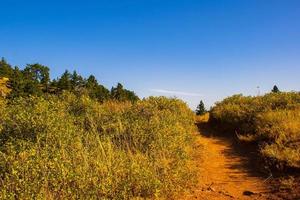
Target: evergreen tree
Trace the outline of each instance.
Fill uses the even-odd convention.
[[[113,99],[115,99],[119,101],[124,101],[126,100],[125,95],[123,88],[123,85],[120,83],[118,83],[116,87],[112,87],[111,91],[111,95]]]
[[[89,96],[92,98],[97,98],[100,102],[104,102],[102,101],[109,99],[110,95],[110,94],[109,90],[102,85],[98,84],[97,80],[96,79],[93,75],[90,75],[86,82],[86,87],[88,90]]]
[[[43,93],[41,92],[47,92],[48,90],[50,81],[49,68],[40,64],[36,63],[37,64],[33,64],[27,65],[23,71],[23,78],[25,78],[25,82],[26,82],[24,89],[25,87],[25,93],[32,94],[37,94],[39,95]]]
[[[25,89],[26,82],[23,74],[21,70],[17,67],[15,67],[13,71],[13,75],[10,81],[10,85],[12,89],[12,92],[10,93],[10,97],[14,97],[25,96],[24,87]]]
[[[274,93],[276,93],[280,92],[280,91],[276,85],[274,85],[272,91]]]
[[[48,85],[50,81],[49,68],[40,64],[36,63],[37,64],[32,64],[25,66],[27,67],[23,70],[24,72],[24,74],[29,74],[30,78],[31,79],[35,81],[44,86]]]
[[[70,91],[72,88],[71,75],[67,69],[58,80],[57,82],[57,86],[59,90],[66,90]]]
[[[112,87],[111,92],[111,96],[112,98],[117,100],[120,101],[128,101],[135,102],[140,99],[138,97],[133,91],[131,91],[124,89],[122,84],[120,83],[118,83],[116,87]]]
[[[77,95],[87,94],[92,98],[98,99],[101,103],[102,102],[112,97],[114,99],[121,101],[130,101],[134,102],[139,100],[138,96],[132,91],[124,89],[123,85],[120,83],[110,91],[105,87],[97,82],[97,79],[92,75],[85,79],[75,71],[71,74],[67,70],[58,78],[54,80],[50,80],[49,68],[38,63],[34,64],[28,64],[22,71],[18,67],[12,68],[3,57],[0,61],[0,78],[3,77],[8,78],[9,82],[8,83],[10,89],[12,89],[8,97],[12,98],[21,96],[36,95],[41,95],[49,93],[53,94],[57,94],[63,90],[71,91]]]
[[[12,78],[13,74],[13,67],[12,69],[11,65],[8,64],[4,58],[2,58],[0,62],[0,77]]]
[[[201,100],[198,106],[197,107],[196,111],[196,115],[202,115],[206,113],[207,112],[204,105],[203,101]]]
[[[110,98],[110,91],[102,85],[98,85],[95,91],[94,92],[95,95],[97,99],[101,102],[102,102]]]
[[[78,74],[77,73],[75,70],[71,76],[71,84],[72,90],[80,90],[83,86],[84,88],[85,82],[82,76]]]
[[[86,87],[92,89],[97,87],[98,83],[95,77],[96,76],[90,75],[87,80],[86,83]]]
[[[128,101],[135,102],[139,100],[139,97],[132,91],[127,90],[125,89],[126,98]]]

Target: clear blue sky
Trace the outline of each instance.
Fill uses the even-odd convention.
[[[300,90],[300,0],[293,0],[152,0],[131,0],[65,1],[61,0],[41,1],[30,1],[0,0],[1,9],[0,16],[0,57],[5,57],[10,63],[22,67],[27,63],[39,62],[51,68],[52,78],[56,77],[66,69],[75,70],[84,75],[94,74],[100,82],[109,88],[119,81],[142,97],[153,95],[177,96],[185,100],[194,108],[201,98],[209,106],[227,96],[237,93],[242,93],[246,95],[257,95],[257,86],[260,86],[261,93],[269,91],[275,83],[283,90]]]

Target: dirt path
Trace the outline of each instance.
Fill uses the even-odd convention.
[[[243,156],[243,154],[236,149],[234,143],[234,139],[223,138],[216,136],[214,136],[206,132],[196,136],[197,138],[197,144],[196,151],[201,152],[196,158],[198,167],[200,171],[199,181],[199,185],[192,195],[187,199],[204,199],[202,200],[221,199],[268,199],[266,194],[268,190],[267,182],[264,182],[266,177],[263,176],[255,171],[253,167],[251,167],[251,161],[248,156]]]

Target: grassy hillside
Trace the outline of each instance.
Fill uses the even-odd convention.
[[[189,152],[193,142],[190,134],[194,129],[193,113],[181,100],[151,97],[136,103],[108,101],[102,104],[85,96],[78,97],[70,93],[65,93],[59,96],[16,98],[8,102],[2,99],[0,105],[0,199],[117,199],[166,197],[170,198],[188,189],[193,183],[193,172],[189,166]]]
[[[240,95],[235,95],[217,103],[212,109],[210,113],[210,122],[232,134],[237,134],[240,139],[244,141],[253,142],[257,143],[262,156],[268,161],[270,165],[280,168],[287,167],[300,168],[300,94],[293,92],[281,92],[277,93],[272,93],[256,97],[247,97]]]

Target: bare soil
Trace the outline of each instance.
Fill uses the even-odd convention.
[[[251,148],[251,146],[241,145],[233,138],[216,135],[207,129],[200,129],[200,133],[197,133],[197,144],[194,151],[197,152],[194,157],[196,165],[199,170],[199,182],[197,187],[193,190],[193,194],[181,199],[197,199],[210,200],[219,199],[217,200],[244,199],[258,200],[267,199],[300,199],[294,194],[288,192],[281,196],[277,194],[281,192],[274,190],[274,177],[265,170],[257,170],[259,169],[256,165],[259,161],[255,148]]]

